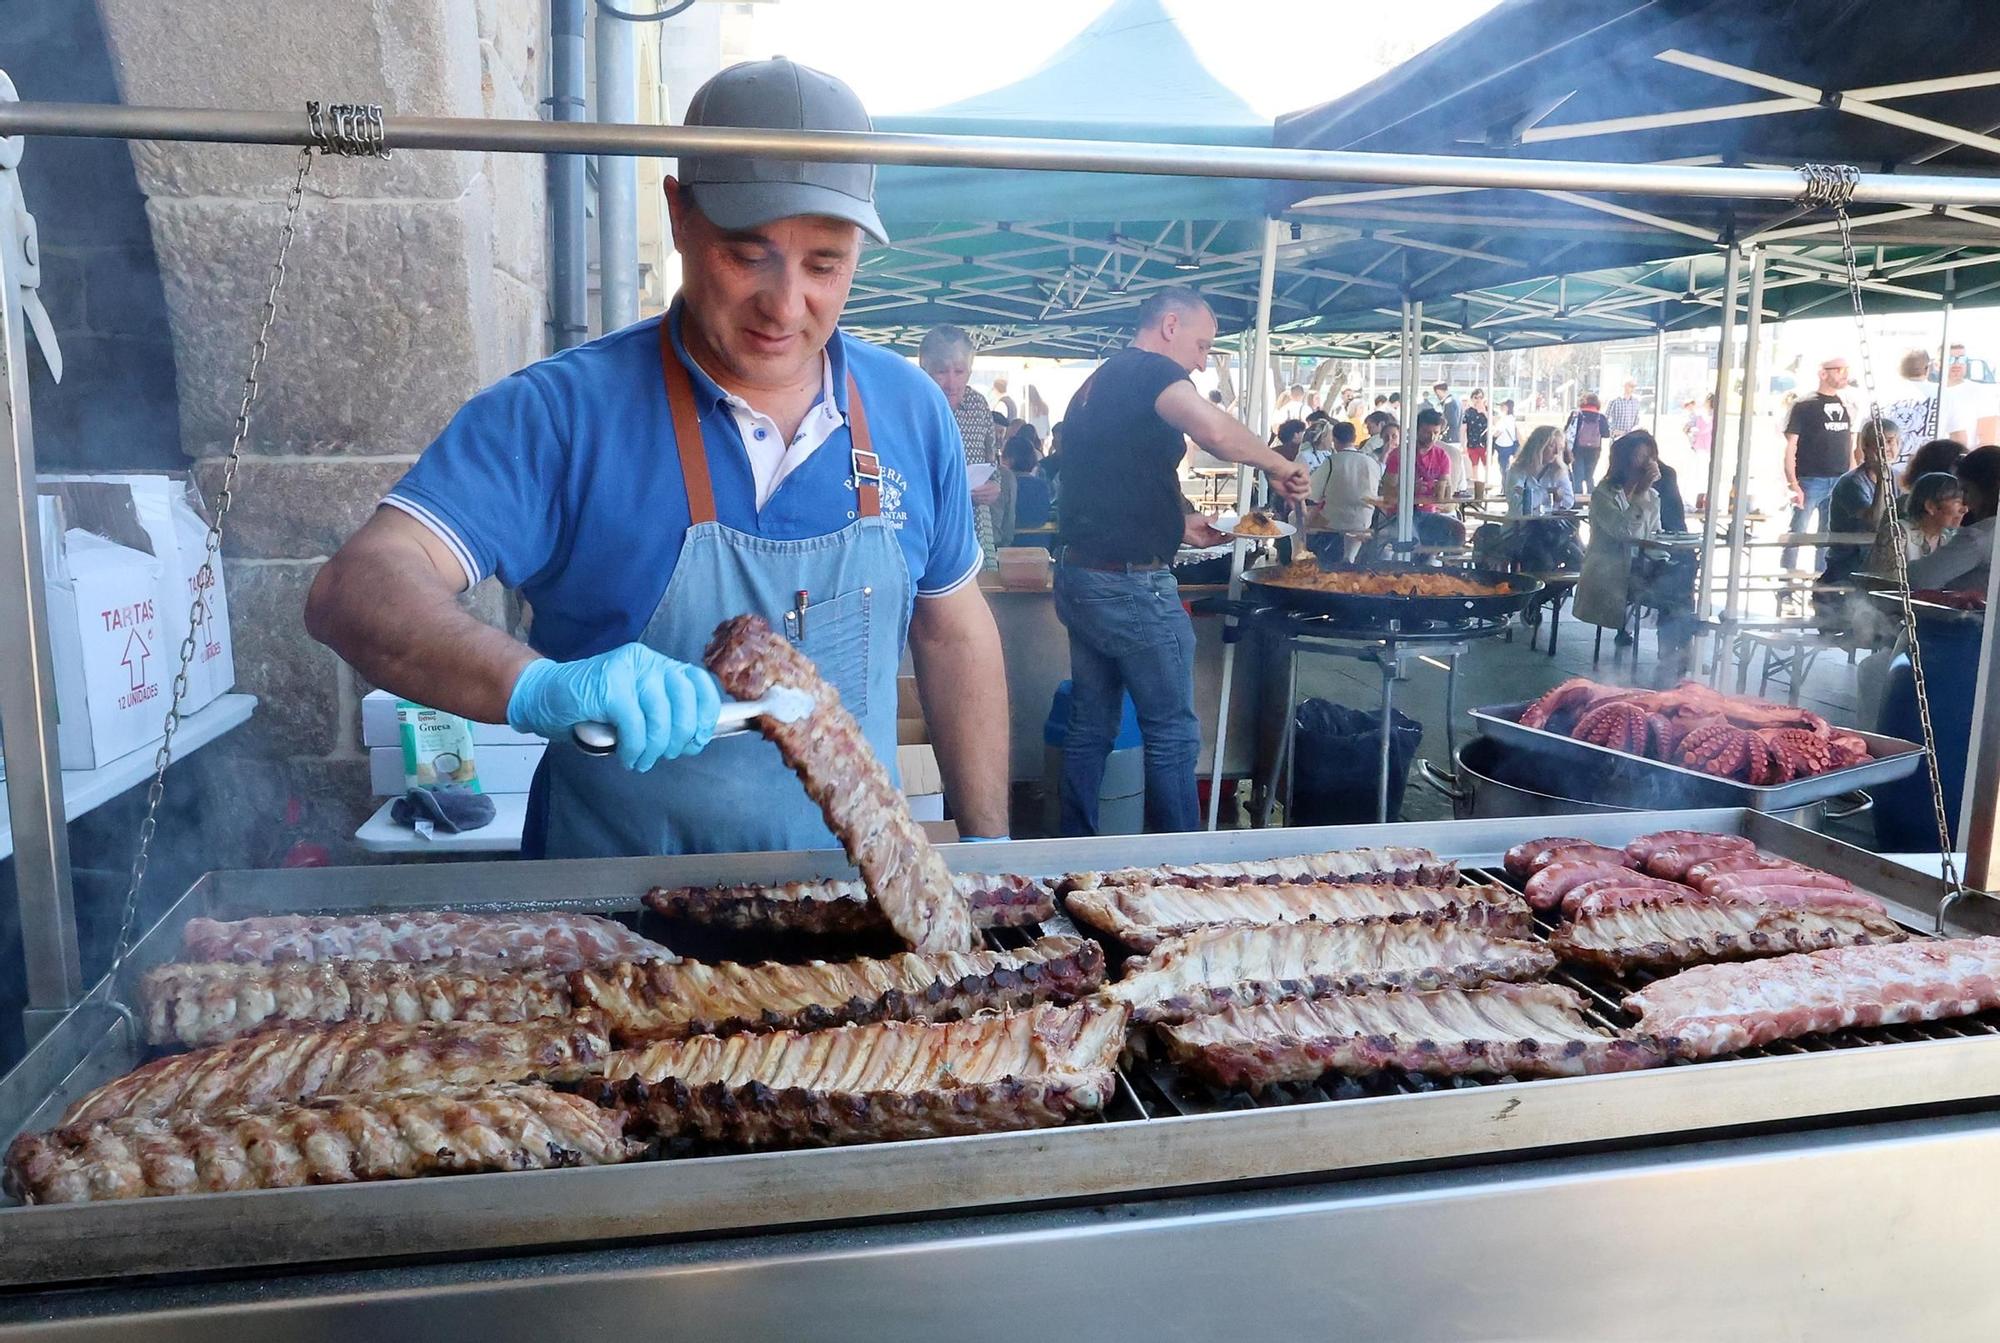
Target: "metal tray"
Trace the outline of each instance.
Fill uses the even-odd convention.
[[[1663,788],[1705,805],[1735,805],[1762,812],[1788,812],[1859,790],[1909,777],[1922,765],[1922,747],[1915,742],[1868,732],[1854,732],[1867,743],[1874,760],[1777,785],[1757,786],[1581,740],[1557,732],[1523,726],[1517,719],[1532,701],[1471,709],[1471,716],[1485,732],[1516,747],[1575,762],[1585,768],[1600,770],[1611,761],[1658,776]]]
[[[1912,614],[1922,623],[1944,626],[1983,626],[1987,615],[1984,609],[1971,610],[1913,597],[1911,603]],[[1902,619],[1902,608],[1899,593],[1877,589],[1869,591],[1868,595],[1871,603],[1878,612],[1899,625]]]
[[[2000,1034],[1888,1035],[1872,1047],[1790,1051],[1637,1073],[1513,1083],[1192,1115],[1147,1114],[1123,1093],[1112,1120],[1069,1128],[827,1149],[694,1158],[621,1166],[0,1210],[0,1285],[50,1284],[335,1261],[480,1255],[533,1246],[580,1246],[1072,1201],[1090,1202],[1275,1181],[1320,1181],[1417,1165],[1471,1165],[1592,1144],[1680,1142],[1697,1133],[1860,1117],[2000,1096]],[[397,907],[638,909],[640,893],[655,884],[793,880],[845,872],[839,854],[760,854],[520,863],[209,873],[144,937],[127,966],[132,977],[173,956],[188,917]],[[1375,843],[1421,845],[1470,865],[1497,866],[1506,847],[1550,831],[1547,817],[1014,843],[1004,847],[945,846],[953,866],[1049,875],[1091,867],[1256,859]],[[1746,834],[1766,849],[1845,876],[1886,900],[1904,923],[1927,927],[1939,898],[1938,884],[1871,854],[1750,810],[1565,816],[1562,831],[1613,845],[1662,827]],[[132,1068],[143,1055],[119,1015],[103,1009],[68,1014],[0,1084],[0,1135],[49,1124],[79,1092]],[[1994,910],[1981,901],[1954,909],[1960,929],[2000,931]]]

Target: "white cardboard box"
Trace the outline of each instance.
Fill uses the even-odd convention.
[[[165,661],[164,687],[171,687],[198,586],[203,589],[195,647],[182,706],[184,714],[203,707],[234,687],[235,675],[226,586],[220,565],[202,582],[209,526],[198,494],[188,477],[159,473],[119,473],[111,474],[41,476],[41,490],[65,496],[68,503],[79,501],[86,491],[125,492],[156,557],[163,567],[165,601],[159,611],[164,642],[154,652]],[[72,510],[71,524],[80,520]]]
[[[400,747],[400,741],[396,708],[397,697],[384,690],[373,690],[362,698],[362,742],[367,747]],[[504,724],[493,724],[474,721],[470,725],[475,746],[500,745],[545,746],[544,739],[533,734],[521,733]],[[479,757],[483,765],[484,752]]]
[[[160,612],[166,601],[164,565],[140,546],[148,544],[131,514],[130,529],[93,521],[122,538],[118,541],[92,530],[68,526],[65,505],[47,494],[40,498],[42,540],[53,659],[57,685],[59,746],[64,769],[93,769],[157,740],[163,733],[165,708],[163,690],[172,683]]]

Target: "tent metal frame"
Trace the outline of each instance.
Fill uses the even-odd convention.
[[[383,148],[675,156],[706,151],[760,158],[1382,184],[1386,186],[1473,187],[1796,201],[1803,179],[1793,170],[1393,154],[943,135],[811,132],[392,116],[381,125]],[[56,774],[55,697],[43,610],[32,429],[13,258],[0,251],[0,348],[7,355],[5,468],[0,470],[0,612],[23,655],[0,659],[0,714],[5,714],[5,752],[32,1011],[71,1007],[80,994],[66,839]],[[0,106],[0,134],[302,146],[320,143],[304,113],[17,102]],[[2000,179],[1861,174],[1855,185],[1856,202],[1895,206],[2000,207]],[[1995,885],[1994,830],[2000,815],[2000,768],[1976,768],[1968,834],[1970,882],[1983,889]],[[1982,659],[1976,729],[1988,743],[2000,741],[2000,700],[1990,694],[2000,650],[1989,621]],[[1400,313],[1405,404],[1415,404],[1416,354],[1427,321],[1421,302],[1405,296]],[[1261,257],[1258,308],[1266,313],[1274,298],[1281,222],[1270,220]],[[1272,337],[1268,318],[1258,323],[1251,383],[1259,400]],[[1414,472],[1403,472],[1405,491],[1413,487]]]

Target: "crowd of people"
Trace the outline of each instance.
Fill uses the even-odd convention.
[[[1070,633],[1074,690],[1063,764],[1062,828],[1071,835],[1095,831],[1095,799],[1124,695],[1132,696],[1146,748],[1148,829],[1180,829],[1195,823],[1192,764],[1197,744],[1185,613],[1176,598],[1171,563],[1177,549],[1223,539],[1185,497],[1179,480],[1189,444],[1269,474],[1277,503],[1301,506],[1306,545],[1324,561],[1370,563],[1388,557],[1404,471],[1411,472],[1418,544],[1451,547],[1467,540],[1454,505],[1492,489],[1505,499],[1506,521],[1481,528],[1472,552],[1482,564],[1577,574],[1573,613],[1631,644],[1641,610],[1658,615],[1661,680],[1684,676],[1696,626],[1696,558],[1690,547],[1647,544],[1686,532],[1687,501],[1653,434],[1640,426],[1647,405],[1630,379],[1609,399],[1585,390],[1562,422],[1524,427],[1513,400],[1435,382],[1407,419],[1400,394],[1341,389],[1325,403],[1302,383],[1283,389],[1275,432],[1261,445],[1231,415],[1222,392],[1195,393],[1188,374],[1204,367],[1215,318],[1198,296],[1175,289],[1148,300],[1134,345],[1106,360],[1072,399],[1066,421],[1043,430],[1021,415],[998,377],[990,400],[969,385],[972,341],[962,329],[941,326],[926,337],[919,359],[954,409],[970,464],[994,468],[972,492],[982,548],[1054,540],[1057,612]],[[1818,528],[1845,539],[1822,549],[1821,593],[1848,587],[1858,573],[1882,571],[1886,545],[1903,544],[1913,586],[1984,586],[2000,494],[2000,447],[1971,446],[2000,436],[2000,399],[1984,400],[1988,384],[1967,382],[1964,351],[1955,349],[1943,385],[1928,380],[1930,358],[1912,351],[1880,419],[1855,426],[1845,358],[1824,359],[1812,394],[1788,399],[1781,433],[1792,533]],[[1714,397],[1682,401],[1684,436],[1698,455],[1713,446]],[[1891,527],[1891,494],[1901,497],[1903,530]],[[1829,603],[1825,623],[1843,618]]]

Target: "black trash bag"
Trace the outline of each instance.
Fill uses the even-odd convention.
[[[1293,810],[1289,824],[1307,825],[1375,823],[1380,763],[1380,712],[1359,710],[1313,697],[1301,703],[1296,710],[1294,751]],[[1394,711],[1391,741],[1388,818],[1393,821],[1400,816],[1409,770],[1422,741],[1423,725],[1400,711]]]

